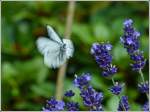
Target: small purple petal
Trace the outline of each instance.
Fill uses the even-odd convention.
[[[66,92],[64,95],[67,97],[71,97],[75,95],[75,93],[71,90],[67,91]]]
[[[130,45],[134,43],[133,42],[132,38],[128,37],[130,38],[126,38],[127,45],[128,44]]]
[[[145,111],[149,111],[149,102],[147,102],[143,105],[142,110]]]
[[[108,89],[113,93],[113,94],[118,95],[121,93],[123,85],[118,84],[118,82],[116,82],[115,85]]]
[[[122,96],[120,101],[119,104],[118,111],[128,111],[130,108],[128,101],[128,97],[126,96]]]
[[[128,27],[132,25],[133,22],[132,19],[128,19],[126,20],[125,20],[123,24],[124,24],[124,26]]]
[[[110,44],[106,44],[106,48],[107,50],[111,50],[112,49],[112,45]]]
[[[142,83],[138,84],[138,88],[141,93],[149,93],[149,84],[147,80],[145,83]]]

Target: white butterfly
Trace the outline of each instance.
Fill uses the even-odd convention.
[[[56,33],[51,26],[47,26],[47,29],[49,38],[43,37],[38,38],[37,43],[36,41],[37,47],[40,53],[44,55],[44,62],[46,66],[47,64],[47,66],[52,68],[56,68],[60,66],[66,62],[66,60],[73,56],[74,48],[72,43],[71,40],[67,39],[60,39],[58,35]]]

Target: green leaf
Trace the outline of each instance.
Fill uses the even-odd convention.
[[[109,29],[107,26],[100,22],[97,23],[92,25],[92,28],[95,39],[95,41],[104,42],[102,41],[108,42],[106,41],[111,41],[111,37],[112,38],[110,34]]]
[[[139,104],[134,102],[130,102],[130,110],[132,111],[141,110],[141,105]]]
[[[18,74],[18,70],[16,69],[15,68],[10,62],[4,62],[2,65],[2,75],[3,73],[2,77],[5,81],[6,80],[13,77],[17,74]],[[4,74],[5,74],[5,75],[4,76]]]
[[[105,77],[103,77],[99,74],[95,74],[93,75],[92,76],[91,85],[95,88],[102,89],[100,90],[106,91],[106,88],[109,88],[106,86],[106,82],[105,84],[103,79]],[[100,78],[101,76],[102,78]],[[109,80],[108,79],[108,81],[109,81]]]
[[[109,100],[108,99],[107,104],[108,110],[115,111],[117,110],[119,102],[119,100],[117,96],[111,96]]]
[[[32,85],[30,89],[31,89],[31,90],[35,95],[35,97],[40,96],[44,96],[42,97],[49,98],[50,96],[54,96],[54,92],[55,88],[54,84],[47,82],[37,85]]]
[[[133,100],[137,98],[138,97],[138,93],[137,90],[138,92],[137,88],[138,87],[134,88],[128,88],[127,92],[128,91],[127,93],[129,94],[131,100],[132,99]]]
[[[42,104],[38,104],[24,101],[20,102],[18,102],[15,104],[14,105],[15,108],[20,111],[24,110],[28,111],[26,110],[30,111],[32,110],[33,111],[37,111],[42,110]]]
[[[92,38],[94,38],[91,33],[91,30],[89,26],[85,24],[74,24],[72,30],[73,34],[76,35],[76,39],[80,40],[82,42],[87,44],[91,44],[92,43],[94,39]]]
[[[119,63],[123,60],[126,60],[126,61],[124,61],[123,62],[123,66],[120,67],[124,67],[124,68],[128,66],[129,65],[129,61],[128,62],[127,60],[130,60],[129,59],[129,57],[125,48],[122,47],[124,46],[120,44],[122,43],[118,43],[114,46],[113,51],[113,59],[116,63],[120,64]]]

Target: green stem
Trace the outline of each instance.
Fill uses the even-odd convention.
[[[114,81],[113,77],[111,78],[112,80],[113,85],[115,85],[115,81]]]
[[[149,96],[147,92],[146,95],[149,100]]]
[[[139,73],[142,79],[144,85],[145,83],[144,76],[142,70],[140,68]],[[149,100],[149,96],[147,92],[146,95]]]
[[[142,79],[143,83],[145,83],[145,82],[142,70],[140,68],[139,73]]]

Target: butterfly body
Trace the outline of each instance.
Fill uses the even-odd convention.
[[[48,67],[52,68],[56,68],[60,66],[66,62],[66,60],[70,58],[71,57],[72,57],[74,50],[73,45],[71,41],[72,40],[66,39],[60,39],[59,37],[52,28],[53,27],[47,26],[48,34],[49,38],[44,37],[40,37],[37,41],[37,47],[40,53],[44,55],[44,62]]]

